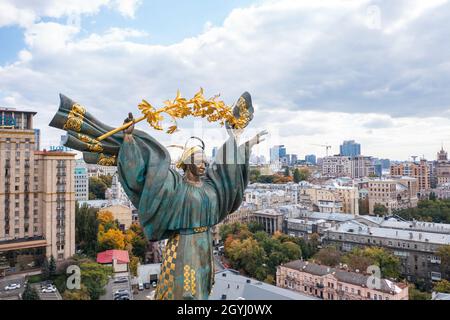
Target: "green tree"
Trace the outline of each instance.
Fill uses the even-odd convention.
[[[441,262],[441,272],[443,276],[443,278],[448,279],[450,279],[450,245],[444,245],[440,247],[439,247],[437,251],[437,256],[440,258]]]
[[[429,200],[432,201],[436,201],[437,199],[435,192],[431,192],[429,196]]]
[[[97,242],[98,224],[97,215],[98,209],[90,208],[85,203],[80,207],[78,203],[76,203],[75,212],[75,242],[80,250],[87,255],[93,257],[97,252]]]
[[[106,186],[107,188],[111,188],[112,184],[112,176],[110,175],[99,175],[99,177],[98,178],[103,181],[103,182]]]
[[[374,208],[373,212],[375,215],[379,215],[383,216],[387,214],[388,214],[388,209],[385,205],[376,203],[374,206]]]
[[[255,183],[258,182],[259,178],[261,175],[261,174],[260,170],[256,169],[252,169],[254,170],[250,170],[250,172],[249,179],[251,183]]]
[[[298,182],[302,181],[301,179],[300,172],[298,168],[297,168],[294,170],[293,179],[295,183],[300,183]]]
[[[290,172],[289,167],[286,166],[284,169],[284,175],[285,177],[289,177],[290,176]]]
[[[56,262],[53,255],[52,254],[49,260],[48,269],[48,274],[49,278],[53,278],[56,274]]]
[[[399,258],[395,256],[390,252],[383,248],[375,247],[366,247],[363,252],[363,255],[372,259],[373,259],[375,265],[379,266],[381,271],[382,277],[391,278],[399,278],[401,271],[401,262]]]
[[[90,196],[91,194],[96,198],[92,199],[90,197],[90,200],[101,199],[105,199],[105,192],[108,187],[107,186],[104,181],[100,178],[94,177],[90,177],[89,180],[89,192]]]
[[[89,294],[91,300],[98,300],[100,296],[106,293],[104,288],[108,282],[109,277],[112,273],[112,267],[102,265],[97,263],[91,262],[80,263],[81,277],[81,281],[86,287]]]
[[[409,287],[409,300],[429,300],[431,299],[431,295],[429,293],[420,291],[412,284]]]
[[[66,290],[64,291],[63,296],[62,294],[64,300],[91,300],[91,299],[88,288],[83,284],[81,284],[80,289]]]
[[[22,295],[22,300],[40,300],[40,298],[35,288],[28,284],[25,289]]]
[[[444,279],[438,282],[434,285],[434,291],[444,293],[450,293],[450,281]]]
[[[336,247],[332,246],[328,246],[321,249],[314,255],[313,259],[318,262],[325,265],[332,267],[334,267],[340,263],[342,255],[341,253]]]

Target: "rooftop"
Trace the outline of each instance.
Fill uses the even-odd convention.
[[[337,225],[334,229],[330,229],[330,231],[342,233],[357,234],[364,235],[368,235],[376,237],[393,239],[400,240],[416,241],[425,242],[442,245],[446,245],[450,244],[450,234],[434,233],[426,232],[422,232],[414,230],[409,230],[389,228],[377,227],[369,227],[361,223],[354,221],[350,221]]]
[[[209,300],[317,300],[317,298],[312,297],[298,293],[297,292],[282,288],[239,275],[239,272],[230,269],[226,269],[215,273],[215,283],[209,298]]]
[[[106,250],[108,251],[101,252],[97,254],[97,262],[103,264],[109,264],[113,262],[113,260],[117,260],[118,263],[129,263],[129,258],[128,251],[126,250]]]
[[[334,268],[305,261],[300,260],[296,260],[282,265],[287,268],[296,270],[320,276],[331,274],[339,281],[351,284],[358,285],[362,287],[367,287],[368,280],[370,276],[362,273],[353,272],[336,268]],[[395,283],[391,281],[386,279],[381,279],[381,288],[379,291],[390,293],[399,293],[406,285],[402,283]]]

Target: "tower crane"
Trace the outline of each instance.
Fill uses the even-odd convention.
[[[329,148],[330,150],[332,146],[330,145],[324,144],[326,145],[318,144],[310,144],[316,146],[325,147],[326,149],[326,155],[328,158],[328,154]]]

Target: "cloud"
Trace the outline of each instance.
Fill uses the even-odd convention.
[[[446,137],[450,106],[450,45],[447,40],[450,27],[450,6],[447,1],[434,2],[432,6],[425,7],[418,1],[300,1],[294,0],[272,1],[232,11],[221,26],[205,25],[205,30],[199,35],[171,45],[148,44],[146,31],[123,28],[112,28],[103,33],[85,35],[76,25],[39,21],[40,16],[59,17],[76,13],[96,15],[102,6],[114,6],[126,16],[132,17],[140,1],[122,3],[107,1],[47,1],[38,6],[32,1],[21,1],[18,7],[11,1],[1,2],[9,7],[12,19],[0,18],[0,26],[15,23],[27,25],[24,31],[26,47],[16,62],[0,67],[0,100],[1,104],[13,103],[38,110],[37,124],[46,127],[59,102],[57,94],[61,92],[87,106],[89,110],[110,125],[119,125],[129,111],[137,111],[136,106],[143,97],[158,107],[165,100],[174,96],[178,88],[187,98],[204,86],[207,95],[221,93],[224,100],[231,105],[246,90],[251,92],[256,109],[253,128],[269,128],[281,134],[295,152],[307,152],[307,143],[333,143],[336,147],[344,139],[361,139],[369,151],[384,156],[401,157],[412,152],[397,146],[406,140],[421,142],[413,123],[419,122],[421,130],[427,130],[422,123],[431,125],[426,139],[435,139],[438,146]],[[369,27],[367,13],[369,5],[379,7],[380,23],[377,28]],[[428,143],[426,152],[434,156],[433,145]],[[434,116],[433,124],[422,119]],[[168,138],[154,133],[160,139]]]
[[[395,124],[392,118],[388,116],[376,115],[372,115],[370,120],[366,121],[362,124],[364,128],[374,129],[392,128]]]
[[[38,1],[30,0],[23,0],[19,1],[13,0],[2,0],[0,3],[0,27],[11,25],[18,25],[22,27],[28,27],[34,23],[45,17],[54,18],[69,17],[75,15],[90,15],[97,14],[102,7],[108,7],[118,11],[122,15],[133,19],[135,12],[142,2],[141,0],[54,0],[42,0]]]

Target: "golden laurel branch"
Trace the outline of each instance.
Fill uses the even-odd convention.
[[[150,126],[157,130],[163,130],[162,123],[165,118],[162,114],[166,114],[170,117],[172,124],[166,131],[169,135],[178,130],[177,119],[181,119],[189,116],[205,118],[210,122],[219,122],[222,126],[227,122],[231,127],[239,129],[245,127],[248,120],[248,112],[243,105],[238,103],[240,114],[239,118],[234,117],[231,107],[227,106],[224,102],[218,99],[219,95],[216,95],[209,99],[205,99],[202,87],[192,98],[188,100],[182,97],[179,90],[174,100],[168,100],[164,102],[165,106],[159,109],[155,109],[150,103],[143,99],[138,106],[139,110],[143,113],[143,116],[119,127],[97,138],[100,141],[130,126],[143,120],[147,120]]]

